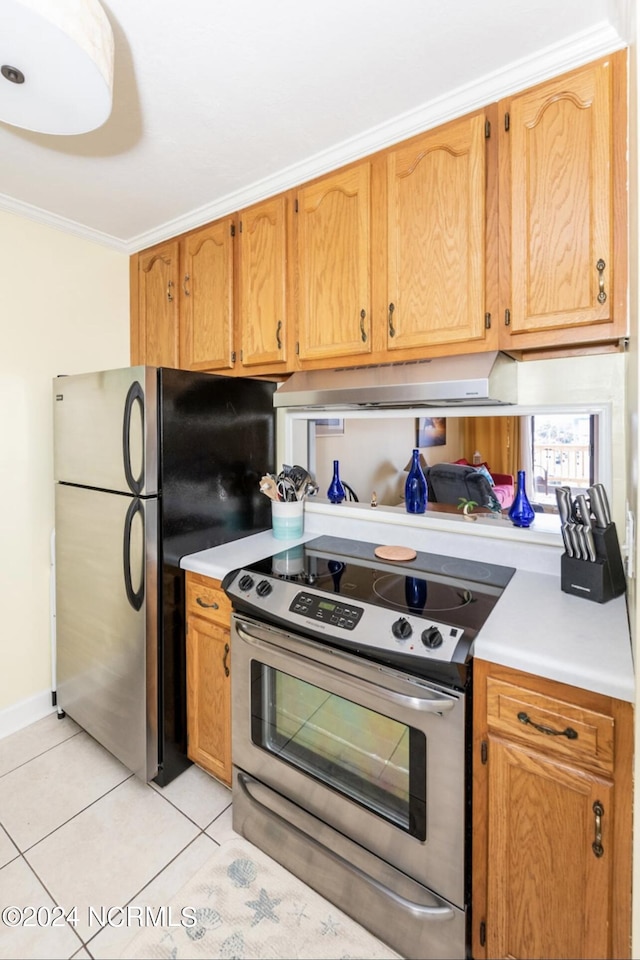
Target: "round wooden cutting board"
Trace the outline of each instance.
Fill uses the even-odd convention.
[[[400,546],[379,546],[375,548],[374,553],[378,558],[387,560],[398,561],[407,561],[415,559],[416,555],[416,551],[411,548]]]

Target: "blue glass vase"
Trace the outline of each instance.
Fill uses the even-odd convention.
[[[412,461],[405,485],[405,503],[407,512],[415,514],[420,514],[426,512],[427,496],[427,482],[420,463],[419,449],[414,449],[412,453]]]
[[[336,504],[340,503],[345,499],[346,495],[344,487],[340,479],[339,472],[339,460],[333,460],[333,475],[331,483],[327,491],[327,496],[330,502]]]
[[[519,470],[517,474],[517,486],[514,500],[508,512],[508,515],[513,524],[520,527],[529,527],[535,518],[535,513],[527,497],[525,483],[525,470]]]
[[[408,609],[414,614],[419,615],[423,613],[427,598],[427,581],[421,578],[413,577],[405,577],[405,597]]]

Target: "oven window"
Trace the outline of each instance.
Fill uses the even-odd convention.
[[[261,663],[252,660],[252,738],[254,743],[334,790],[346,796],[419,839],[424,840],[426,835],[426,739],[424,733],[396,720]]]

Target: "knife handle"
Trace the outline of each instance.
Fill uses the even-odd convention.
[[[601,499],[605,521],[605,525],[611,524],[612,520],[611,511],[608,498],[605,487],[602,483],[598,483],[593,486],[598,492]]]

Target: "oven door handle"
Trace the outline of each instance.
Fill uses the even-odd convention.
[[[263,815],[276,820],[282,828],[294,834],[321,851],[341,867],[359,878],[417,918],[434,921],[445,921],[453,919],[455,915],[453,909],[446,905],[436,907],[422,905],[406,898],[371,876],[359,867],[344,858],[292,823],[284,819],[279,813],[262,803],[250,790],[250,785],[255,784],[258,788],[260,783],[238,770],[237,775],[238,783],[249,802],[255,805],[263,811]]]
[[[322,668],[325,672],[330,673],[339,678],[342,683],[357,691],[375,695],[382,700],[414,710],[440,714],[452,709],[457,701],[434,691],[428,696],[409,696],[360,679],[328,665],[323,664]],[[244,624],[236,623],[236,629],[239,636],[242,640],[255,647],[268,651],[277,645],[265,641],[249,632]],[[288,661],[296,661],[301,664],[308,665],[308,658],[287,649],[286,654]]]

